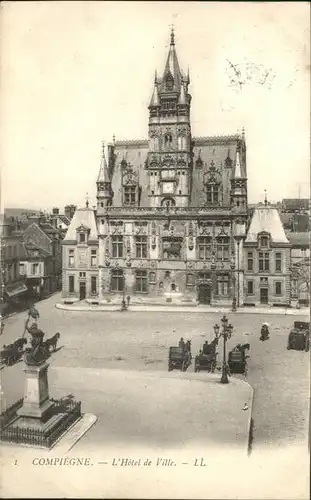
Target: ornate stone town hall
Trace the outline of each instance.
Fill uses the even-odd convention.
[[[242,239],[245,235],[247,211],[246,145],[244,135],[193,137],[191,131],[191,112],[190,77],[180,69],[175,46],[174,34],[172,31],[169,51],[162,78],[155,76],[152,96],[149,107],[148,140],[115,141],[108,145],[107,160],[103,152],[97,183],[97,206],[95,210],[87,206],[77,210],[64,240],[63,255],[63,298],[75,300],[88,299],[95,302],[120,302],[123,295],[130,296],[132,302],[151,302],[196,303],[228,305],[236,301],[238,305],[243,303]]]

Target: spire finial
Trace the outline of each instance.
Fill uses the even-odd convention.
[[[154,83],[157,84],[158,83],[157,78],[157,70],[155,70],[155,72]]]
[[[88,208],[89,204],[89,196],[87,191],[86,196],[86,208]]]
[[[267,196],[267,191],[268,190],[264,189],[265,196],[264,201],[265,207],[268,203]]]
[[[113,139],[112,137],[113,141],[113,144],[115,144],[115,134],[113,134]]]
[[[245,137],[245,129],[243,125],[242,130],[242,138],[244,141]]]
[[[105,151],[105,143],[106,142],[102,141],[102,157],[104,157]]]
[[[175,37],[174,30],[174,26],[172,23],[171,28],[171,41],[170,45],[175,45]]]

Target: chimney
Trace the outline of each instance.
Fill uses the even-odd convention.
[[[54,207],[52,210],[52,214],[55,215],[59,215],[59,208]]]

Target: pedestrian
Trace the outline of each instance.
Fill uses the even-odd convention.
[[[127,299],[127,305],[129,308],[130,302],[130,297],[128,294]]]
[[[1,336],[4,332],[4,323],[2,315],[0,315],[0,334]]]

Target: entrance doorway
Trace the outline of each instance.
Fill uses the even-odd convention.
[[[211,286],[207,284],[200,284],[198,288],[198,299],[199,303],[204,304],[211,304]]]
[[[268,288],[261,288],[260,291],[260,303],[263,304],[268,304]]]
[[[80,289],[79,287],[80,295],[79,293],[80,297],[80,300],[84,300],[86,296],[86,282],[82,281],[80,283]]]

